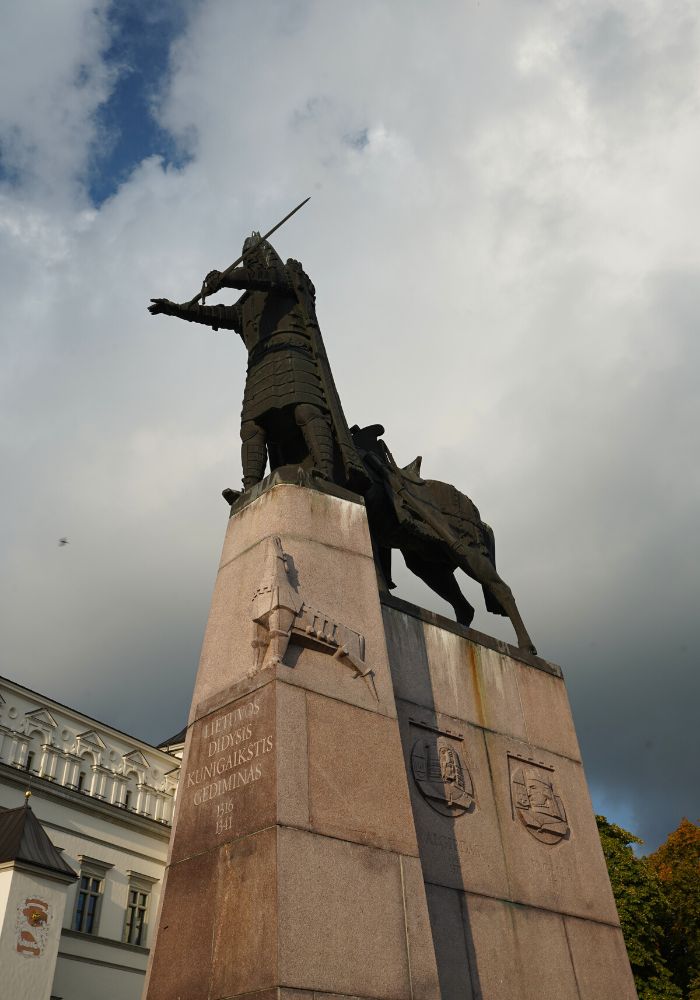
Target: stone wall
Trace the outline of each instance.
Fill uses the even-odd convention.
[[[599,839],[562,673],[557,666],[401,601],[388,599],[383,608],[389,655],[443,1000],[551,1000],[635,1000],[636,995]]]

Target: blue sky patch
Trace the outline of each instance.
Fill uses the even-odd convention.
[[[114,6],[110,18],[112,40],[104,58],[119,74],[109,99],[98,111],[98,137],[87,180],[88,192],[96,207],[110,197],[144,159],[153,155],[161,155],[166,165],[182,166],[189,158],[175,143],[169,133],[159,126],[152,111],[167,79],[171,44],[184,28],[185,17],[182,5],[174,0],[155,9],[149,5],[121,3]]]
[[[346,144],[359,151],[364,150],[369,143],[369,139],[368,128],[364,128],[347,134],[343,137],[343,140]]]

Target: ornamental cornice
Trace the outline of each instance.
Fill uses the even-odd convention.
[[[139,791],[145,791],[152,792],[156,794],[165,794],[164,790],[157,788],[154,786],[145,782],[139,782],[136,786]]]
[[[135,828],[167,841],[170,835],[171,823],[144,816],[69,787],[48,780],[44,777],[32,774],[32,785],[34,794],[44,794],[49,798],[61,800],[80,810],[90,814],[99,814],[114,823],[130,828]],[[26,787],[27,772],[23,769],[0,761],[0,780],[5,780],[22,788]]]

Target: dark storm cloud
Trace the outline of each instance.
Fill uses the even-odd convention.
[[[208,270],[229,265],[245,233],[270,226],[308,193],[313,201],[279,234],[279,251],[304,261],[317,287],[320,320],[349,421],[385,423],[388,443],[401,464],[423,453],[425,475],[454,482],[471,496],[496,532],[498,560],[543,655],[563,665],[595,803],[654,844],[686,814],[697,815],[697,746],[698,444],[698,229],[697,14],[690,4],[633,3],[445,5],[439,22],[423,4],[363,4],[182,5],[185,27],[173,46],[166,76],[153,84],[159,125],[182,153],[179,168],[147,156],[97,210],[83,184],[99,133],[99,114],[117,84],[108,54],[119,9],[85,1],[50,30],[56,7],[47,3],[39,37],[18,17],[3,35],[0,140],[14,179],[0,178],[0,289],[3,305],[2,430],[3,674],[151,740],[179,729],[186,714],[227,512],[219,490],[239,484],[238,424],[246,355],[237,338],[145,313],[150,295],[189,299]],[[443,604],[399,566],[399,594],[444,612]],[[475,627],[511,639],[509,623],[486,615],[476,587],[463,581],[478,610]]]

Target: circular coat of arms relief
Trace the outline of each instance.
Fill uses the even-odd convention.
[[[450,817],[457,817],[473,809],[475,805],[474,788],[470,773],[464,763],[457,744],[454,740],[439,735],[433,738],[422,736],[417,739],[413,746],[411,754],[411,767],[418,789],[431,807],[443,815]]]
[[[530,834],[542,843],[554,845],[569,835],[569,827],[562,799],[555,791],[550,774],[542,768],[524,765],[513,769],[511,776],[511,793],[515,812]]]

